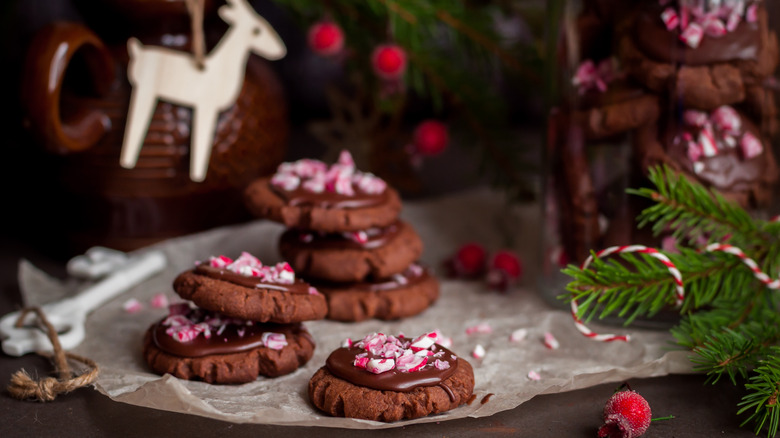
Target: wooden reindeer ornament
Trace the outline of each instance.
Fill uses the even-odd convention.
[[[259,16],[245,0],[227,0],[227,4],[219,8],[218,12],[221,18],[231,26],[211,52],[206,55],[200,67],[191,54],[158,47],[144,46],[134,37],[128,41],[129,64],[128,77],[132,87],[130,105],[120,159],[120,166],[127,168],[134,168],[158,99],[175,104],[192,108],[190,178],[197,182],[203,181],[206,176],[219,113],[234,104],[242,87],[247,60],[250,52],[271,60],[281,59],[286,53],[286,48],[278,35],[266,20]]]

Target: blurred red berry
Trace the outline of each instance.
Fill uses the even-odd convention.
[[[376,48],[372,55],[372,63],[375,73],[380,77],[386,80],[397,80],[401,78],[405,72],[407,63],[406,51],[398,45],[381,45]]]
[[[413,143],[414,151],[419,154],[425,156],[434,156],[439,154],[445,150],[449,143],[449,134],[446,125],[439,121],[435,120],[426,120],[419,124],[414,131],[413,136]]]
[[[485,273],[486,264],[486,251],[480,244],[471,242],[461,246],[454,255],[445,262],[445,266],[448,270],[448,274],[452,277],[475,278]]]
[[[342,51],[344,44],[344,35],[342,29],[336,24],[330,21],[321,21],[311,26],[308,33],[308,42],[311,49],[316,53],[323,56],[329,56],[337,54]]]
[[[522,274],[522,265],[518,256],[515,252],[508,250],[502,250],[495,253],[491,259],[486,279],[488,286],[492,289],[505,292],[518,283]]]

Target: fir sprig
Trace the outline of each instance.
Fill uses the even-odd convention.
[[[651,223],[655,234],[672,234],[680,244],[691,245],[679,248],[679,253],[664,252],[681,272],[685,287],[685,299],[679,310],[682,316],[680,323],[670,330],[680,347],[690,350],[695,369],[706,374],[710,383],[726,377],[735,385],[745,381],[746,394],[740,403],[738,413],[749,415],[744,424],[754,422],[756,433],[766,429],[771,437],[776,435],[780,421],[777,399],[780,394],[780,292],[768,289],[739,258],[730,254],[702,251],[706,244],[716,242],[737,246],[774,280],[780,270],[780,222],[753,218],[737,205],[666,167],[650,169],[649,178],[654,186],[630,191],[655,202],[639,216],[640,227]],[[579,301],[579,316],[586,319],[614,315],[626,318],[627,324],[640,316],[652,316],[664,308],[671,308],[675,303],[674,281],[667,270],[651,257],[622,254],[604,261],[594,256],[594,261],[586,270],[571,265],[562,272],[572,277],[566,297]]]

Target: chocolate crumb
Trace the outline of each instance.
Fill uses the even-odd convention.
[[[487,403],[494,394],[493,393],[489,393],[483,397],[480,402],[483,405]]]

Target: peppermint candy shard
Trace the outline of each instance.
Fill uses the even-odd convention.
[[[760,140],[754,135],[747,131],[742,137],[740,141],[740,146],[742,154],[745,160],[751,159],[760,155],[763,153],[763,146]]]
[[[546,332],[544,336],[544,340],[543,342],[544,344],[548,349],[555,350],[560,348],[560,345],[557,339],[550,332]]]
[[[486,350],[485,349],[481,344],[477,344],[472,351],[472,357],[476,358],[476,359],[480,360],[484,358],[486,354]]]
[[[282,333],[277,333],[265,332],[262,336],[262,341],[264,346],[273,350],[280,350],[287,346],[286,336]]]
[[[395,366],[395,359],[390,359],[385,358],[381,359],[369,359],[366,365],[366,370],[375,374],[380,374],[392,370]]]
[[[693,49],[698,48],[701,42],[704,35],[704,31],[702,27],[697,23],[691,23],[679,36],[680,40]]]
[[[521,328],[512,332],[510,336],[510,341],[513,342],[520,342],[526,339],[528,333],[527,329],[523,328]]]
[[[370,173],[364,173],[357,170],[351,154],[346,150],[342,150],[336,163],[330,166],[318,160],[304,159],[289,163],[282,163],[277,167],[277,171],[271,178],[270,182],[273,187],[287,191],[293,191],[299,188],[312,193],[321,193],[328,192],[346,196],[352,196],[356,194],[355,187],[366,194],[380,194],[388,187],[384,181]]]

